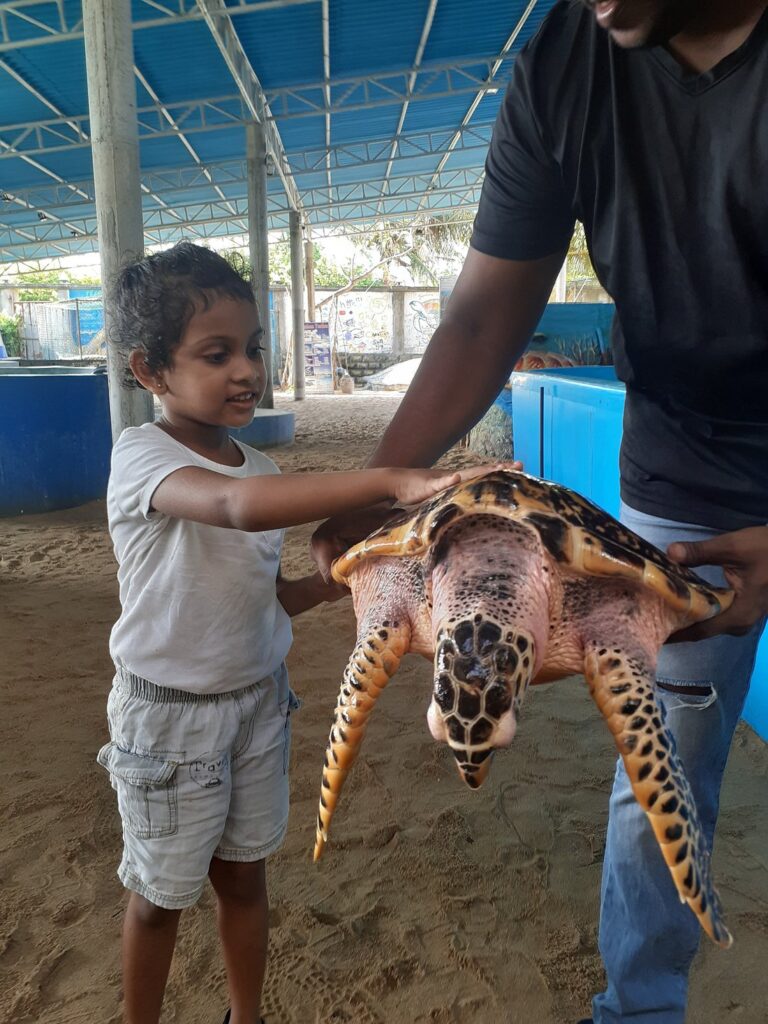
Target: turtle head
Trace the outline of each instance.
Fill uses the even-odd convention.
[[[533,672],[534,658],[534,640],[528,632],[504,629],[492,618],[478,613],[474,617],[447,623],[438,633],[435,657],[435,676],[432,701],[428,713],[428,724],[434,739],[448,743],[456,759],[460,775],[470,788],[478,788],[487,777],[494,749],[511,745],[516,731],[518,710]]]

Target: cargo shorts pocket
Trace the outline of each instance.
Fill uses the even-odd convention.
[[[284,722],[283,731],[283,774],[287,774],[290,759],[291,739],[291,714],[301,708],[301,701],[290,687],[287,674],[283,666],[278,682],[278,702],[280,715]]]
[[[113,742],[109,742],[99,752],[97,760],[110,774],[112,786],[117,791],[119,811],[125,828],[137,838],[146,839],[174,835],[178,828],[178,803],[176,777],[178,762],[157,756],[139,754],[121,749]]]

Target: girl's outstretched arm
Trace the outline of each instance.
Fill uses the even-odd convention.
[[[449,486],[489,471],[490,465],[463,470],[380,468],[352,472],[287,474],[234,478],[199,467],[185,467],[174,471],[160,483],[154,492],[151,503],[153,509],[167,515],[221,527],[257,532],[309,523],[391,499],[405,505],[417,504]]]

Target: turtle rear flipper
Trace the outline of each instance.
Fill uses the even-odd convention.
[[[674,738],[665,725],[662,710],[656,699],[653,670],[644,658],[628,656],[620,647],[591,645],[586,649],[584,669],[591,694],[612,732],[637,800],[647,815],[682,902],[687,903],[708,935],[720,946],[729,947],[733,940],[722,919],[720,900],[711,878],[709,845],[703,831],[691,789],[676,751]]]

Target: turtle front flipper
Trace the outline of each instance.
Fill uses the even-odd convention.
[[[720,946],[728,947],[733,940],[723,922],[719,897],[711,878],[709,845],[703,831],[691,789],[676,751],[674,738],[665,725],[663,712],[656,699],[653,672],[646,659],[628,656],[624,650],[606,646],[587,647],[584,668],[591,694],[612,732],[637,800],[647,815],[680,897],[696,915],[704,931]]]
[[[328,837],[330,822],[347,774],[357,756],[365,734],[370,714],[380,694],[398,668],[401,658],[408,649],[410,640],[410,624],[401,622],[395,624],[385,619],[361,633],[345,670],[325,754],[313,860],[319,860]]]

